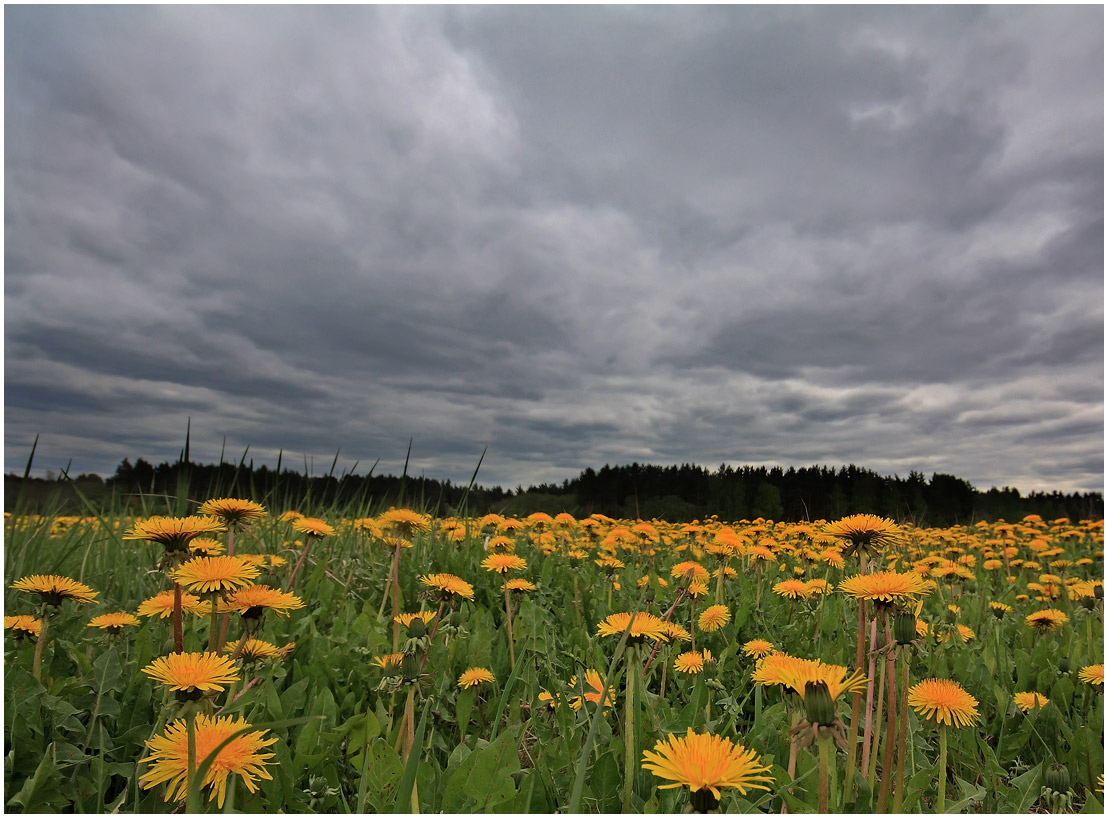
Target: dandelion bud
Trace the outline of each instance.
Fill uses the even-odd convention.
[[[1095,598],[1091,597],[1083,597],[1080,601],[1082,606],[1087,610],[1092,610],[1096,607],[1096,602]]]
[[[1093,589],[1094,596],[1097,600],[1101,600],[1104,596],[1104,587],[1101,585],[1095,585]]]
[[[649,585],[644,595],[644,600],[646,603],[650,603],[654,601],[656,596],[655,589]]]
[[[832,725],[836,720],[835,706],[826,683],[822,681],[808,681],[805,685],[804,702],[807,721],[815,725]]]
[[[406,682],[414,681],[418,677],[420,664],[419,659],[416,654],[410,653],[406,653],[403,658],[401,668],[402,676]]]
[[[916,628],[916,617],[912,612],[904,611],[899,611],[895,617],[894,622],[893,634],[896,641],[899,645],[906,645],[914,641],[917,637]]]
[[[1071,779],[1069,771],[1065,766],[1058,763],[1054,763],[1044,772],[1044,786],[1057,793],[1065,793],[1070,789]]]
[[[1058,663],[1058,667],[1061,674],[1067,674],[1070,669],[1070,664],[1069,659],[1066,655],[1062,655],[1059,659]]]
[[[426,633],[426,625],[422,619],[416,616],[410,623],[407,630],[409,638],[422,638]]]

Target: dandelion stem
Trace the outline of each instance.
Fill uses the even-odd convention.
[[[186,812],[192,814],[200,812],[197,798],[200,789],[194,786],[197,765],[196,754],[195,717],[194,710],[190,703],[186,715],[187,747],[186,796]]]
[[[217,606],[217,595],[213,594],[211,601],[210,612],[210,628],[208,646],[208,652],[214,652],[217,650],[218,630],[217,623],[218,619]]]
[[[504,595],[507,624],[508,639],[510,655],[510,667],[515,668],[514,643],[512,617],[512,608],[510,598],[510,593],[507,587],[504,590]]]
[[[938,782],[938,796],[936,806],[936,813],[945,813],[945,801],[947,777],[946,763],[947,757],[947,742],[946,727],[942,722],[939,727],[940,732],[939,749]]]
[[[854,794],[854,776],[857,751],[858,726],[861,708],[862,692],[857,690],[852,699],[852,714],[848,742],[848,756],[845,774],[844,796],[845,800]],[[861,670],[863,666],[865,655],[865,603],[860,598],[858,605],[857,639],[855,668]],[[865,573],[865,565],[861,552],[858,558],[860,573]]]
[[[871,733],[873,729],[873,710],[874,680],[876,673],[877,617],[872,617],[870,621],[870,654],[868,668],[868,680],[866,692],[866,699],[864,713],[864,729],[861,768],[865,773],[868,769]]]
[[[793,732],[800,720],[800,715],[796,710],[791,708],[792,713],[791,720],[789,756],[787,766],[787,775],[791,783],[796,776],[797,756],[798,752],[797,739]],[[761,685],[756,685],[756,703],[757,715],[761,708]],[[789,808],[783,797],[782,813],[790,813]],[[792,795],[792,786],[786,790]],[[759,720],[756,715],[756,726]],[[820,775],[826,775],[826,770]]]
[[[886,684],[886,666],[883,664],[878,671],[879,680],[875,720],[874,724],[879,727],[873,733],[872,740],[869,751],[869,764],[866,768],[866,776],[868,784],[873,791],[876,775],[878,753],[881,742],[881,732],[880,727],[883,715],[884,700]]]
[[[635,771],[635,738],[634,734],[636,713],[635,706],[636,679],[638,671],[638,649],[633,647],[629,654],[627,665],[625,735],[625,758],[624,773],[625,777],[622,806],[622,813],[629,813],[631,808],[631,800]],[[606,692],[602,691],[602,702]]]
[[[878,800],[878,812],[884,812],[893,780],[893,767],[894,737],[896,730],[897,694],[896,683],[895,658],[892,649],[886,656],[885,676],[888,680],[888,697],[887,720],[883,750],[882,769],[882,776]],[[888,612],[881,606],[882,617],[887,644],[892,643],[892,634]],[[903,697],[907,701],[907,691]]]
[[[830,792],[834,787],[830,773],[829,758],[832,754],[832,738],[830,733],[826,736],[820,736],[818,743],[818,764],[819,768],[818,775],[819,779],[818,786],[818,813],[825,814],[829,813]]]
[[[312,537],[305,535],[305,545],[285,587],[287,593],[292,588],[297,576],[305,561],[312,547],[314,540]]]
[[[908,647],[902,647],[902,670],[900,712],[898,734],[898,750],[896,774],[896,784],[893,803],[892,812],[898,814],[902,812],[904,790],[906,754],[908,727],[909,660]]]
[[[49,618],[48,609],[47,605],[42,607],[41,626],[35,649],[32,669],[32,673],[35,680],[41,682],[41,672],[44,649],[46,642]]]
[[[174,603],[172,615],[172,624],[175,652],[180,653],[184,652],[182,615],[183,593],[181,585],[175,581],[174,586]]]
[[[229,626],[230,616],[230,611],[222,615],[220,622],[218,640],[214,649],[217,653],[222,650],[226,641],[226,637]],[[227,548],[227,554],[229,557],[234,555],[234,528],[229,526],[227,534],[228,545]]]

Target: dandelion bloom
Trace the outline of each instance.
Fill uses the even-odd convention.
[[[265,766],[274,754],[260,752],[263,748],[277,742],[277,737],[263,738],[266,731],[253,731],[234,738],[220,750],[200,786],[209,786],[209,799],[216,798],[218,807],[222,808],[225,799],[228,776],[237,774],[252,794],[257,790],[255,778],[272,779]],[[150,763],[150,769],[141,780],[143,787],[147,789],[163,782],[168,783],[166,801],[183,801],[187,796],[188,737],[185,719],[180,719],[169,725],[164,734],[145,742],[151,753],[139,762]],[[195,718],[195,753],[198,760],[204,759],[231,735],[250,726],[242,717],[214,717],[199,713]]]
[[[174,590],[168,590],[159,593],[141,603],[136,613],[141,616],[157,616],[163,619],[170,616],[174,609]],[[187,593],[182,593],[182,610],[195,614],[207,613],[207,609],[199,598]]]
[[[502,553],[491,554],[482,561],[481,566],[491,572],[505,573],[511,570],[521,570],[526,569],[527,564],[525,559],[514,554]]]
[[[706,582],[700,579],[694,579],[689,584],[687,591],[692,597],[696,599],[707,594],[708,588]]]
[[[171,573],[174,580],[191,591],[201,593],[220,592],[251,584],[257,577],[259,573],[258,565],[239,556],[219,556],[215,557],[196,557],[187,561]]]
[[[426,611],[422,611],[417,613],[405,613],[399,614],[394,617],[394,622],[401,624],[406,628],[409,628],[414,620],[418,619],[422,621],[425,627],[431,625],[437,616],[437,612]]]
[[[876,550],[895,543],[900,539],[900,530],[891,520],[868,514],[859,514],[846,517],[825,527],[824,533],[850,544],[849,552],[854,553],[864,549]]]
[[[284,656],[284,649],[280,649],[271,643],[250,637],[242,646],[239,656],[245,661],[252,661],[267,660]],[[234,652],[234,647],[229,645],[224,649],[228,653]]]
[[[467,689],[482,683],[490,683],[495,681],[493,673],[488,669],[480,667],[475,667],[469,669],[462,673],[458,680],[458,685],[463,688]]]
[[[870,600],[878,604],[887,605],[897,602],[913,601],[926,592],[928,588],[923,578],[915,572],[902,573],[883,571],[848,578],[841,582],[839,589],[846,594],[859,600]]]
[[[98,593],[84,584],[67,577],[52,575],[33,575],[16,581],[10,588],[38,595],[43,603],[53,606],[60,606],[64,600],[72,600],[83,603],[94,603]]]
[[[827,594],[832,588],[832,584],[821,578],[816,578],[805,582],[810,595]]]
[[[304,604],[300,598],[293,594],[274,589],[265,585],[244,586],[234,591],[219,605],[218,610],[223,613],[238,612],[245,617],[258,617],[267,610],[271,610],[282,616],[293,610],[304,608]]]
[[[1041,694],[1034,692],[1018,692],[1013,695],[1014,702],[1024,713],[1034,708],[1041,708],[1048,704],[1049,700]]]
[[[585,701],[596,704],[600,702],[604,684],[604,680],[596,669],[588,669],[585,673],[583,691]],[[567,701],[572,710],[579,711],[583,705],[582,696],[572,696]],[[610,687],[609,692],[605,698],[604,707],[611,707],[615,701],[615,687]],[[568,686],[573,692],[578,690],[578,678],[575,674],[570,680]]]
[[[222,691],[224,684],[229,684],[238,679],[239,675],[233,661],[226,657],[222,657],[213,652],[199,652],[195,653],[175,653],[155,660],[143,669],[143,673],[174,690],[188,693],[197,692]]]
[[[223,554],[226,550],[225,546],[217,540],[210,538],[196,538],[190,542],[188,547],[191,555],[195,557],[212,557]]]
[[[289,510],[281,514],[279,519],[283,522],[292,522],[300,518],[304,517],[304,515],[294,510]]]
[[[390,670],[399,671],[401,667],[404,655],[400,653],[396,653],[373,657],[371,663],[385,670]]]
[[[498,535],[489,539],[486,545],[486,551],[491,552],[503,551],[506,552],[514,552],[516,548],[516,542],[509,537],[502,535]]]
[[[706,632],[714,632],[720,630],[730,619],[730,613],[726,605],[711,605],[701,613],[698,618],[698,628]]]
[[[387,528],[400,533],[409,538],[417,533],[431,531],[431,517],[408,509],[391,509],[378,516],[378,522],[383,528]]]
[[[1029,615],[1025,618],[1025,623],[1034,630],[1044,632],[1057,630],[1061,628],[1065,623],[1070,622],[1068,616],[1062,611],[1055,609],[1045,609]]]
[[[307,537],[320,539],[336,535],[336,530],[322,519],[316,518],[303,517],[293,521],[292,528],[296,531],[300,532]]]
[[[425,576],[421,578],[421,583],[439,592],[442,597],[458,596],[472,601],[474,597],[473,586],[455,575],[442,573]]]
[[[42,620],[29,615],[4,616],[4,628],[15,632],[17,636],[26,637],[38,637],[41,631],[42,624]]]
[[[800,598],[804,599],[808,597],[813,593],[807,582],[799,579],[788,579],[778,583],[773,586],[773,591],[780,596],[793,600]]]
[[[701,579],[707,581],[710,576],[708,570],[695,561],[685,561],[679,563],[672,567],[671,572],[671,577],[677,578],[681,578],[689,576],[691,580]]]
[[[668,636],[664,627],[663,621],[656,616],[646,612],[638,612],[634,614],[624,612],[610,615],[598,625],[598,634],[602,636],[622,636],[627,629],[629,643],[641,642],[645,637],[654,640],[669,640]]]
[[[211,516],[219,518],[230,528],[244,528],[256,522],[266,515],[266,510],[262,505],[249,500],[226,498],[208,500],[199,507],[198,512],[201,515]]]
[[[697,651],[685,652],[681,654],[675,659],[674,668],[678,671],[689,674],[696,674],[701,672],[704,668],[706,663],[712,661],[711,653],[706,649],[703,651]]]
[[[687,642],[691,641],[692,637],[689,631],[679,624],[671,622],[665,622],[662,629],[663,633],[671,640],[676,641],[683,641]]]
[[[141,621],[135,616],[129,613],[121,612],[113,612],[100,615],[93,617],[87,624],[88,627],[99,628],[115,634],[121,634],[123,626],[135,626],[140,625]]]
[[[517,592],[523,592],[534,591],[537,589],[536,585],[527,580],[519,579],[512,579],[505,582],[502,586],[502,591]]]
[[[994,615],[999,619],[1003,617],[1005,613],[1012,611],[1012,607],[1006,604],[994,601],[990,601],[989,607]]]
[[[1094,664],[1082,668],[1079,672],[1078,676],[1080,680],[1094,685],[1104,685],[1104,664]]]
[[[967,692],[955,681],[943,679],[927,679],[911,687],[908,696],[908,704],[922,716],[942,724],[958,727],[968,726],[977,720],[978,714],[977,707],[978,701]]]
[[[824,682],[833,701],[837,699],[843,694],[860,691],[866,687],[868,678],[863,671],[848,672],[846,667],[825,663],[819,660],[808,660],[781,653],[769,654],[762,660],[752,674],[752,681],[762,685],[780,685],[793,690],[800,695],[804,696],[806,683]]]
[[[669,783],[658,786],[663,789],[687,786],[693,795],[700,791],[708,791],[719,801],[721,788],[737,788],[742,795],[755,788],[770,789],[763,782],[773,782],[773,777],[768,774],[770,767],[763,764],[754,751],[733,744],[730,739],[709,734],[696,734],[689,728],[685,737],[679,738],[670,733],[667,740],[658,740],[653,751],[645,751],[643,755],[643,767]]]
[[[156,516],[143,521],[136,522],[128,532],[121,537],[125,540],[143,540],[160,543],[169,551],[182,551],[187,549],[190,541],[201,536],[221,533],[226,531],[226,527],[220,519],[210,516],[189,516],[184,518]]]
[[[761,639],[754,639],[749,641],[742,646],[742,650],[748,657],[759,658],[766,656],[774,650],[773,644],[768,641]]]

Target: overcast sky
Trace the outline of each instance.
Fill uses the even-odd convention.
[[[111,474],[122,459],[174,460],[191,417],[193,461],[237,460],[248,445],[255,465],[311,461],[317,474],[354,467],[399,474],[410,437],[413,473],[466,482],[487,445],[480,484],[557,482],[606,463],[856,464],[886,474],[952,472],[980,487],[1101,492],[1104,467],[1103,10],[1100,6],[946,7],[5,7],[5,471],[21,471],[37,433],[36,467]]]

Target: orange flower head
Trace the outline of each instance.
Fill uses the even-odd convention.
[[[54,575],[33,575],[16,581],[10,588],[36,594],[44,604],[57,607],[65,600],[71,600],[82,603],[95,603],[98,593],[84,584],[67,577]]]
[[[253,501],[240,499],[222,498],[208,500],[199,507],[198,511],[200,515],[216,517],[222,520],[229,529],[243,529],[260,520],[266,513],[265,507]]]
[[[653,751],[644,751],[642,763],[645,769],[668,783],[658,786],[662,789],[686,786],[695,800],[699,792],[708,791],[717,802],[722,788],[736,788],[743,796],[751,789],[770,789],[765,783],[774,781],[769,774],[770,767],[764,764],[754,751],[733,744],[730,739],[709,734],[696,734],[689,728],[685,737],[678,738],[671,733],[666,740],[658,740]]]
[[[909,688],[908,704],[922,716],[944,725],[951,725],[955,727],[966,727],[978,719],[978,701],[967,692],[955,681],[943,679],[927,679]]]
[[[220,592],[251,584],[259,573],[259,566],[238,556],[219,556],[215,557],[196,557],[187,561],[172,572],[173,579],[191,591],[201,593]]]
[[[121,537],[125,540],[144,540],[162,544],[167,551],[186,551],[191,540],[201,536],[221,533],[226,531],[226,526],[220,519],[210,516],[189,516],[184,518],[158,516],[136,522],[128,532]]]

